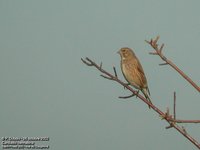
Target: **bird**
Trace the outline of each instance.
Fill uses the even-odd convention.
[[[137,89],[138,89],[138,94],[140,90],[144,95],[147,100],[149,100],[150,103],[152,103],[150,97],[150,92],[148,86],[146,77],[143,69],[141,64],[139,60],[135,54],[133,50],[127,47],[123,47],[117,52],[121,57],[121,67],[122,73],[124,77],[128,83],[130,85]],[[150,109],[150,106],[149,107]]]

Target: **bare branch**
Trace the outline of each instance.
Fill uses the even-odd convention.
[[[162,52],[164,45],[163,43],[160,48],[158,48],[158,44],[157,43],[159,39],[159,36],[157,36],[154,41],[152,38],[150,41],[145,40],[155,51],[154,53],[150,52],[150,54],[155,55],[159,55],[161,59],[171,66],[174,69],[186,80],[199,92],[200,92],[200,87],[194,82],[193,82],[191,78],[190,78],[181,70],[172,62],[165,57]]]
[[[168,119],[171,121],[177,123],[200,123],[200,120],[188,120],[174,119]]]
[[[125,99],[130,98],[136,95],[134,94],[132,94],[128,96],[121,96],[117,97],[120,98]]]
[[[174,120],[176,120],[176,92],[174,92]]]
[[[200,120],[179,120],[172,118],[173,117],[169,114],[169,110],[168,108],[166,113],[165,113],[160,110],[160,109],[150,102],[144,97],[141,95],[135,90],[131,88],[128,84],[123,82],[116,77],[116,73],[115,75],[113,75],[109,73],[103,69],[102,70],[102,65],[98,65],[93,61],[86,57],[86,60],[81,59],[83,63],[89,66],[93,66],[97,69],[102,73],[104,73],[101,76],[107,79],[112,80],[117,82],[127,89],[132,92],[132,95],[128,96],[124,97],[119,97],[122,98],[128,98],[133,96],[133,95],[137,95],[137,97],[145,103],[161,116],[164,116],[164,118],[162,118],[168,122],[170,126],[165,128],[174,128],[185,137],[199,149],[200,149],[200,144],[192,137],[186,132],[186,130],[178,125],[176,124],[179,123],[200,123]],[[153,40],[152,39],[150,43],[154,43],[155,44],[155,42],[153,42]],[[158,38],[157,39],[158,41]]]

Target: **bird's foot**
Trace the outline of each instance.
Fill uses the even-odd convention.
[[[126,83],[127,86],[132,85],[130,83]],[[124,85],[124,89],[128,89],[125,87]]]
[[[135,95],[136,95],[136,99],[138,97],[139,91],[139,89]]]

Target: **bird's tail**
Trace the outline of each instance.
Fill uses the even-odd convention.
[[[152,103],[150,97],[150,93],[148,88],[144,88],[141,90],[147,100],[149,100],[150,103]],[[149,108],[152,108],[150,106],[149,104]]]

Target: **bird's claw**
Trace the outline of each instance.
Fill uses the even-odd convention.
[[[131,83],[126,83],[127,86],[131,85],[129,84]],[[125,87],[124,85],[124,89],[128,89]]]
[[[139,92],[139,89],[135,95],[137,99]]]

